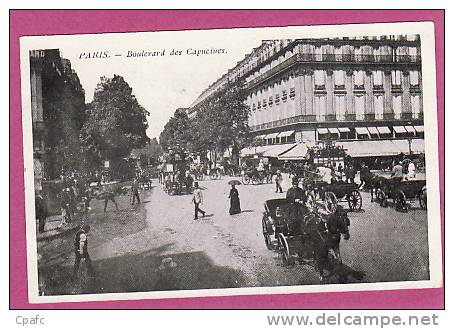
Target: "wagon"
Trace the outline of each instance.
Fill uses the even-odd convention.
[[[339,202],[347,202],[349,207],[351,211],[360,211],[362,208],[362,197],[359,191],[357,184],[353,183],[349,183],[342,181],[337,181],[330,184],[323,181],[318,180],[314,180],[311,185],[306,183],[306,186],[311,186],[312,194],[315,196],[316,200],[320,200],[324,203],[326,211],[329,213],[334,213],[338,206]]]
[[[302,263],[316,263],[316,266],[320,272],[321,280],[323,280],[323,270],[332,271],[336,264],[341,263],[340,251],[339,249],[340,234],[348,234],[349,220],[345,213],[327,214],[322,214],[318,212],[316,207],[312,209],[308,208],[302,214],[305,222],[310,224],[312,228],[304,233],[286,217],[286,208],[288,205],[287,199],[271,199],[266,201],[264,205],[265,209],[262,219],[262,231],[266,247],[270,250],[274,250],[279,252],[283,265],[290,266],[295,265],[295,260],[299,260]],[[310,237],[315,235],[322,239],[318,242],[324,244],[320,250],[314,249],[316,244]],[[326,254],[322,261],[322,249]],[[329,249],[334,251],[334,255],[328,252]],[[333,235],[335,240],[333,244]],[[335,236],[339,236],[337,240]]]
[[[384,178],[380,180],[380,185],[377,189],[376,194],[377,200],[382,207],[388,207],[388,199],[392,199],[397,211],[408,212],[410,201],[418,201],[421,208],[423,209],[427,209],[427,199],[426,180],[404,180],[400,181],[389,178]]]

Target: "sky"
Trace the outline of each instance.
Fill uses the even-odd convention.
[[[212,83],[224,74],[255,47],[261,45],[261,38],[254,35],[243,37],[240,43],[232,34],[221,38],[202,37],[193,34],[183,37],[178,33],[172,34],[166,33],[169,37],[163,38],[159,37],[160,33],[132,34],[120,34],[114,35],[114,43],[98,35],[97,41],[63,42],[58,45],[62,56],[70,60],[72,67],[76,72],[85,91],[86,103],[90,102],[93,98],[94,91],[102,76],[111,77],[115,74],[123,76],[130,86],[139,103],[151,114],[148,118],[149,126],[146,134],[151,138],[158,138],[165,124],[178,108],[187,107]],[[199,55],[187,54],[199,49],[224,49],[224,53]],[[160,52],[158,56],[135,57],[127,56],[132,52],[140,54],[144,51],[149,52]],[[94,53],[102,54],[107,51],[110,58],[93,58]],[[170,55],[173,49],[181,51],[181,55]]]

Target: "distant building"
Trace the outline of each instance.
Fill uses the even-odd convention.
[[[35,189],[40,190],[41,179],[58,179],[65,163],[64,159],[71,156],[79,147],[78,141],[80,130],[85,119],[85,94],[76,73],[72,68],[69,60],[62,58],[58,49],[48,49],[44,50],[30,50],[31,98],[31,103],[33,135],[33,149],[35,173]]]
[[[282,40],[264,41],[233,68],[204,91],[191,105],[190,116],[194,116],[197,106],[215,92],[238,80],[243,80],[248,91],[247,104],[251,110],[249,125],[255,137],[266,145],[259,148],[261,154],[276,158],[298,143],[316,144],[330,139],[346,148],[352,157],[363,157],[404,153],[424,153],[424,140],[420,40],[418,35],[395,36]],[[243,154],[253,155],[257,149],[244,150]]]

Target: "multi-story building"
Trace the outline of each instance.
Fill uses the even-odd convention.
[[[33,146],[35,181],[35,190],[40,191],[42,178],[53,179],[59,178],[62,164],[61,158],[67,153],[72,152],[72,148],[78,148],[78,138],[85,114],[85,94],[77,75],[71,67],[70,61],[61,57],[58,49],[30,50],[30,70],[32,123],[33,135]]]
[[[315,144],[322,141],[332,140],[345,147],[353,157],[362,157],[424,151],[420,38],[416,35],[371,37],[282,40],[264,41],[226,74],[212,85],[192,104],[192,108],[207,98],[214,92],[239,79],[244,79],[248,92],[247,103],[251,111],[249,123],[252,133],[266,145],[260,148],[260,153],[270,156],[277,156],[299,143]],[[243,154],[254,154],[258,148],[244,150]]]

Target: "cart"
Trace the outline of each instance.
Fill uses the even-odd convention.
[[[401,180],[401,181],[391,178],[384,178],[380,180],[380,185],[376,191],[377,202],[383,207],[388,207],[388,199],[392,199],[397,211],[405,212],[408,211],[411,201],[418,201],[421,208],[423,209],[427,209],[427,199],[426,180]]]

